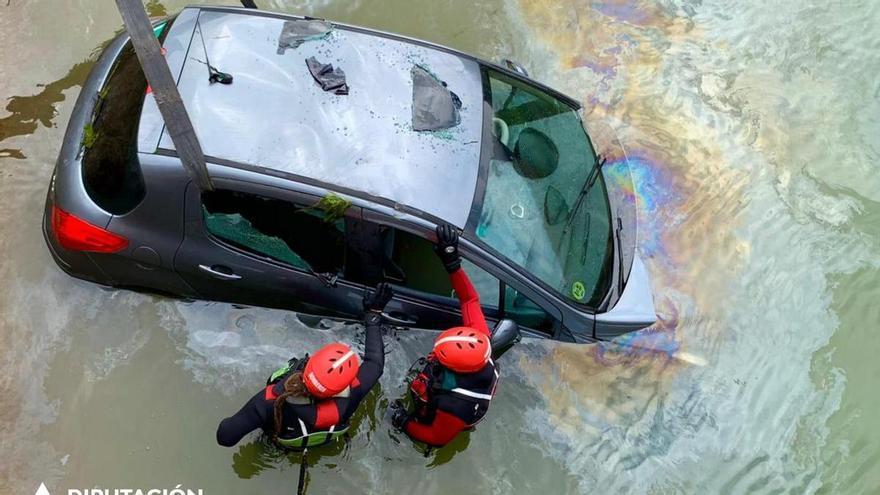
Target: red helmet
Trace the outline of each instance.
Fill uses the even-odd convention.
[[[303,380],[308,391],[317,398],[328,398],[338,394],[346,389],[357,376],[360,364],[357,354],[347,345],[340,343],[332,343],[323,347],[312,356],[308,360],[304,370]]]
[[[436,339],[434,345],[434,354],[443,366],[460,373],[473,373],[479,371],[489,360],[491,353],[489,338],[484,334],[469,327],[455,327],[442,332]]]

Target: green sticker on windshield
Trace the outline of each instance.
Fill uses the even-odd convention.
[[[571,292],[573,297],[579,301],[583,300],[586,294],[586,290],[584,285],[581,281],[577,281],[573,283]]]

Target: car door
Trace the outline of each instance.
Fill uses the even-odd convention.
[[[398,273],[398,278],[387,277],[395,284],[402,305],[401,309],[409,318],[417,320],[418,327],[437,329],[444,329],[455,326],[460,326],[462,322],[459,302],[453,291],[448,274],[433,251],[433,243],[425,238],[402,230],[394,229],[394,244],[391,259]],[[462,267],[479,294],[484,315],[491,326],[498,320],[498,306],[500,283],[497,279],[466,259],[462,259]]]
[[[175,258],[175,268],[199,295],[207,299],[259,306],[294,309],[319,314],[356,316],[361,313],[361,289],[341,278],[345,263],[344,222],[360,217],[360,208],[350,206],[341,217],[328,220],[319,206],[320,197],[259,184],[215,177],[215,191],[202,193],[192,185],[187,188],[185,211],[185,238]]]
[[[462,325],[459,304],[453,293],[449,278],[433,251],[433,243],[424,237],[395,225],[396,220],[369,210],[364,210],[364,218],[349,225],[347,238],[350,252],[345,277],[350,282],[371,286],[381,280],[395,285],[395,296],[386,311],[392,322],[400,325],[437,330]],[[473,265],[468,272],[480,292],[486,317],[491,323],[496,320],[497,306],[489,305],[487,301],[497,301],[499,292],[497,279],[488,287],[480,285],[482,271]]]
[[[448,276],[433,250],[433,242],[426,238],[427,231],[411,226],[404,227],[395,220],[365,209],[362,216],[383,229],[384,255],[374,258],[384,258],[383,276],[395,285],[400,317],[421,328],[444,329],[461,324],[460,306],[453,292]],[[561,325],[558,311],[551,307],[549,312],[526,297],[506,281],[501,280],[464,256],[462,266],[480,295],[483,311],[491,327],[501,318],[514,319],[527,334],[536,337],[567,339],[560,335]]]
[[[398,229],[395,233],[395,248],[391,259],[402,277],[394,281],[401,305],[400,310],[410,318],[416,319],[419,327],[441,329],[461,325],[460,306],[449,282],[448,275],[433,252],[433,243],[427,239]],[[462,267],[480,296],[483,312],[491,328],[499,319],[512,319],[528,336],[571,341],[566,335],[555,307],[548,311],[530,299],[526,295],[463,256]]]

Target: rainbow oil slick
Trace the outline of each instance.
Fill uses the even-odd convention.
[[[553,81],[581,99],[591,132],[597,120],[613,128],[625,153],[609,153],[605,177],[638,212],[638,247],[652,277],[658,321],[652,328],[584,349],[578,346],[550,346],[540,364],[526,358],[519,362],[530,382],[543,392],[542,412],[532,411],[533,430],[556,440],[569,454],[545,451],[585,477],[584,489],[626,493],[819,491],[822,486],[859,494],[880,489],[880,431],[865,425],[873,457],[865,449],[851,452],[863,468],[849,469],[823,446],[829,441],[850,453],[843,417],[859,418],[842,393],[844,381],[828,358],[828,342],[847,338],[857,317],[838,319],[832,280],[876,272],[879,257],[876,229],[849,226],[861,216],[853,208],[876,211],[877,154],[860,138],[868,127],[878,134],[878,126],[853,123],[880,109],[867,76],[856,62],[872,44],[863,34],[841,35],[831,26],[880,20],[877,5],[860,14],[854,4],[813,17],[806,5],[709,2],[556,2],[523,0],[519,4],[536,35],[555,52],[564,71]],[[879,289],[875,288],[846,293],[849,301],[864,301]],[[839,67],[847,67],[856,79],[840,77]],[[828,189],[828,183],[846,183],[841,189]]]

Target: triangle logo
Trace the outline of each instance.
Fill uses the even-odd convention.
[[[44,483],[41,483],[35,494],[36,495],[51,495]]]

